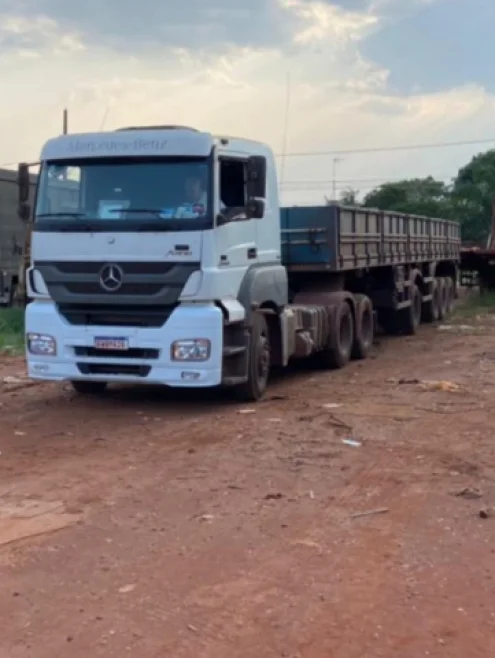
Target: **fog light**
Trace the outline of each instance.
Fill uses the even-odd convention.
[[[26,343],[29,353],[40,356],[55,356],[57,352],[57,347],[55,338],[49,335],[36,333],[26,333]]]
[[[171,347],[171,359],[174,361],[191,361],[195,362],[208,360],[210,356],[211,344],[209,340],[203,339],[182,339],[174,342]]]

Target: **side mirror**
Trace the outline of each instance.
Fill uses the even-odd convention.
[[[29,204],[25,202],[21,202],[18,207],[18,215],[21,220],[26,223],[29,222],[31,213],[31,209]]]
[[[266,158],[262,156],[249,156],[247,164],[247,193],[249,198],[257,198],[266,199],[266,168],[267,170]]]
[[[248,203],[246,207],[246,214],[249,219],[253,218],[256,219],[262,219],[264,216],[265,208],[265,204],[264,200],[258,199],[251,199]]]
[[[30,184],[29,165],[26,163],[19,163],[18,168],[17,182],[18,186],[18,194],[19,204],[25,203],[29,200]]]

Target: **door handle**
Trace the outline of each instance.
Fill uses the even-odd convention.
[[[257,256],[257,249],[255,248],[249,248],[247,251],[247,255],[248,259],[255,259]]]

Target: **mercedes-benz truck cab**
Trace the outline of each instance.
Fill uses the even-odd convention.
[[[220,138],[188,128],[156,127],[103,133],[63,135],[50,140],[43,147],[36,200],[33,214],[32,261],[28,274],[29,304],[26,311],[26,346],[29,377],[47,380],[70,380],[77,391],[87,393],[102,391],[109,382],[145,383],[186,386],[246,385],[251,330],[245,319],[264,299],[263,285],[269,281],[276,285],[274,299],[266,289],[271,304],[286,304],[286,273],[281,264],[278,195],[273,155],[268,147],[249,140]],[[19,174],[21,205],[26,201],[22,187],[27,168],[21,164]],[[255,367],[263,368],[263,349]]]

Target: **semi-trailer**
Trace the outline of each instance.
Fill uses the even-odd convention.
[[[275,157],[267,145],[246,139],[219,137],[182,126],[130,127],[110,132],[63,135],[49,140],[42,149],[35,208],[28,206],[29,167],[19,165],[19,215],[32,217],[31,263],[27,279],[30,302],[26,309],[26,352],[29,376],[36,379],[71,382],[78,394],[101,394],[110,382],[158,384],[174,387],[230,387],[244,400],[258,400],[264,395],[272,369],[285,367],[294,359],[315,355],[322,366],[341,369],[351,359],[365,359],[372,347],[376,321],[389,333],[414,334],[421,322],[431,323],[447,317],[456,294],[460,246],[459,225],[452,221],[336,204],[308,207],[280,207]]]

